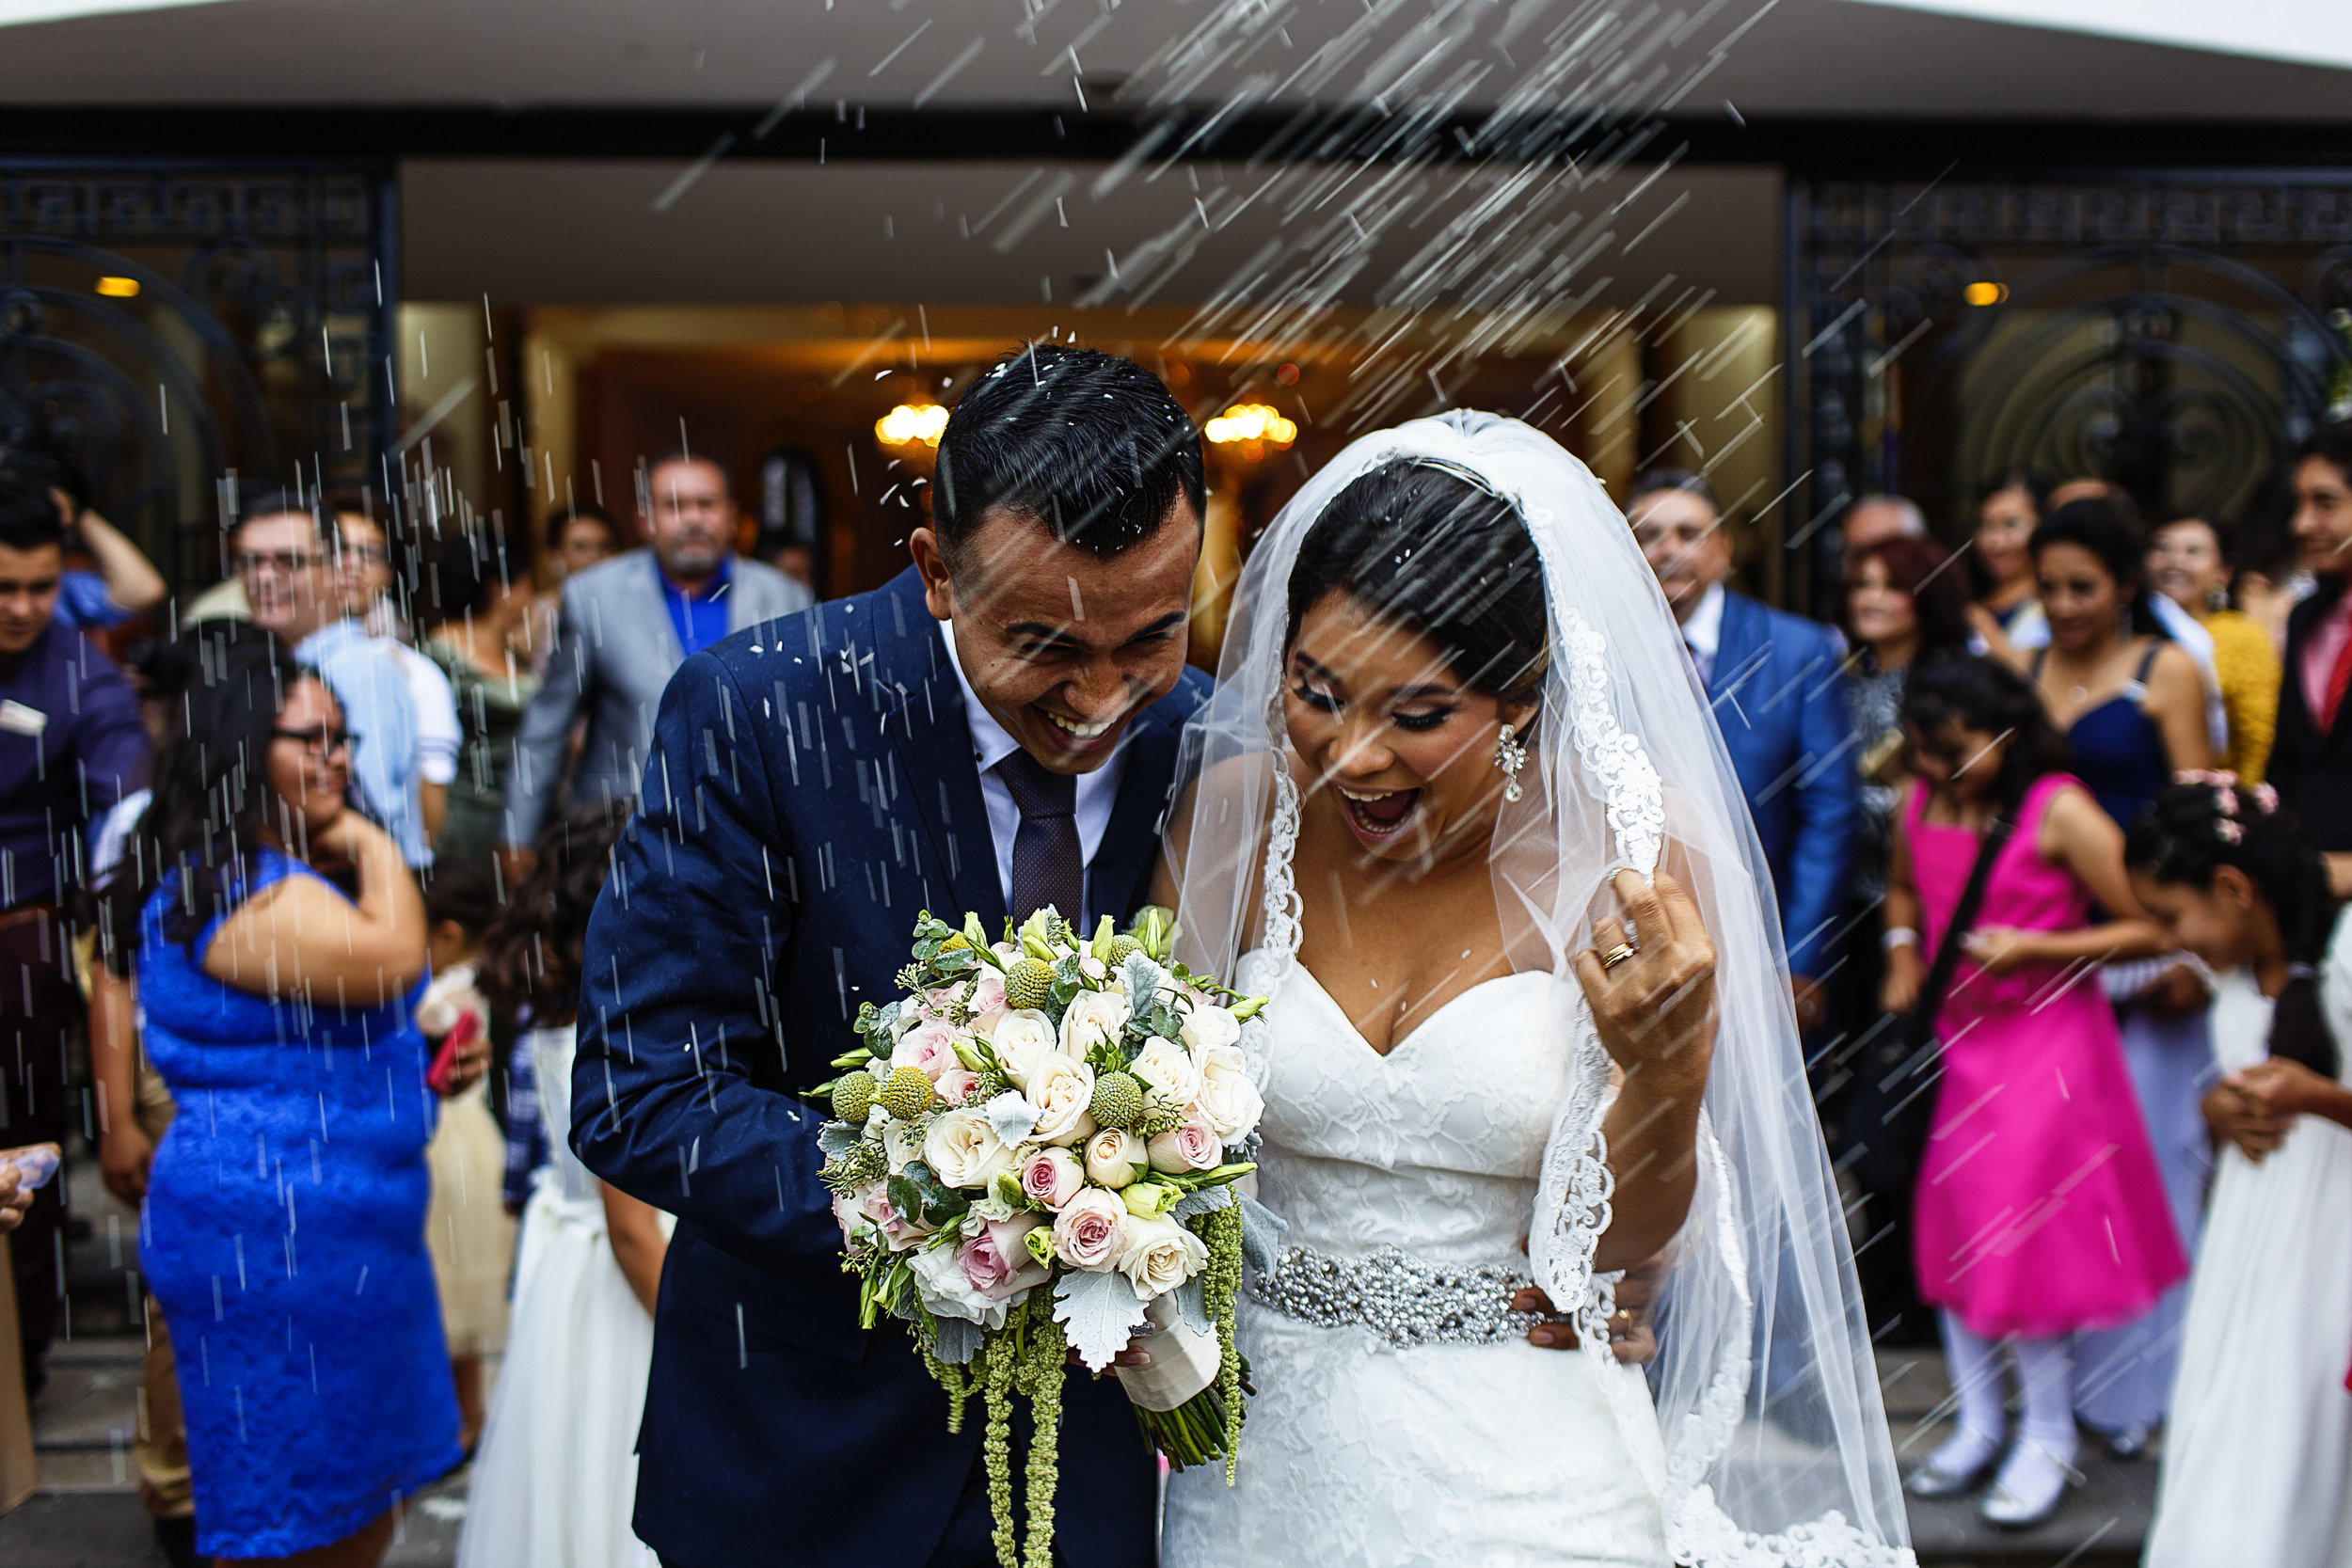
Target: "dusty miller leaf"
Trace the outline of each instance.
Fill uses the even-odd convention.
[[[1168,1213],[1169,1218],[1181,1222],[1195,1216],[1222,1210],[1232,1204],[1233,1196],[1229,1184],[1194,1190],[1181,1199]]]
[[[820,1151],[829,1159],[838,1159],[859,1141],[860,1130],[843,1122],[827,1122],[819,1131],[818,1141]]]
[[[1133,1286],[1123,1274],[1114,1270],[1097,1273],[1069,1269],[1056,1286],[1054,1318],[1065,1325],[1065,1340],[1091,1370],[1099,1372],[1110,1366],[1114,1357],[1125,1348],[1133,1333],[1146,1319],[1147,1304],[1137,1299]]]

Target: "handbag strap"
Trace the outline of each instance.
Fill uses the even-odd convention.
[[[1962,943],[1981,911],[1994,865],[2013,831],[2014,823],[2008,816],[1996,816],[1988,823],[1963,892],[1940,942],[1905,1031],[1908,1042],[1914,1049],[1928,1042],[1962,955]]]

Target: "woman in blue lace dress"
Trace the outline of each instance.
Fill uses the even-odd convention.
[[[104,895],[109,967],[135,976],[149,1052],[182,1112],[154,1156],[141,1255],[179,1350],[200,1552],[213,1557],[372,1568],[390,1540],[394,1504],[458,1462],[457,1418],[423,1229],[429,1184],[423,1151],[437,1118],[424,1046],[408,1015],[426,965],[421,896],[388,835],[346,805],[349,736],[326,687],[255,633],[205,628],[183,711],[186,730],[158,758],[154,801]]]

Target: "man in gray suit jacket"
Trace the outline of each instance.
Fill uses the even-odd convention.
[[[650,468],[640,505],[652,547],[628,552],[571,577],[563,588],[557,639],[547,676],[521,725],[508,793],[505,842],[523,849],[534,843],[562,784],[566,744],[577,716],[587,712],[585,742],[569,785],[576,803],[628,800],[636,794],[661,692],[685,657],[738,630],[810,608],[810,591],[769,566],[734,555],[739,513],[724,470],[708,457],[682,452],[662,458]]]

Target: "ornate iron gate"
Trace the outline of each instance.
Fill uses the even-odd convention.
[[[396,436],[390,357],[396,293],[393,173],[387,164],[0,160],[0,438],[38,428],[71,451],[91,480],[96,508],[138,540],[175,585],[217,577],[218,521],[234,485],[330,485],[375,477]]]
[[[2286,453],[2352,383],[2352,171],[2338,178],[2148,174],[2079,181],[1948,178],[1913,182],[1793,177],[1789,183],[1787,319],[1789,474],[1801,475],[1788,539],[1791,594],[1804,608],[1821,606],[1838,566],[1834,523],[1852,497],[1899,491],[1921,502],[1949,539],[1963,532],[1979,488],[2010,468],[2115,481],[2156,516],[2196,513],[2235,521],[2275,473]]]

